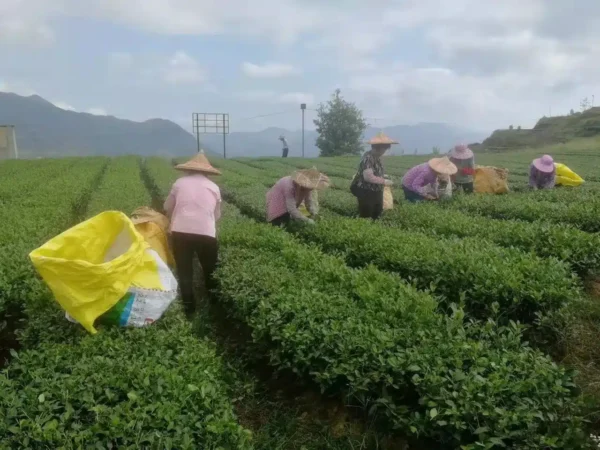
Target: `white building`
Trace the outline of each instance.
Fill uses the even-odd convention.
[[[0,125],[0,160],[7,159],[18,159],[18,151],[16,135],[15,127],[11,125]]]

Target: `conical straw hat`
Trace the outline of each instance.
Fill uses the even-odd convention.
[[[309,189],[315,189],[320,190],[329,187],[330,181],[328,177],[324,174],[318,171],[317,167],[314,167],[310,169],[300,170],[295,172],[292,176],[292,180],[297,184],[302,187]]]
[[[204,150],[200,150],[202,151],[188,161],[182,164],[176,165],[175,169],[181,170],[194,171],[203,173],[221,175],[220,171],[212,166],[204,154]]]
[[[458,170],[457,166],[452,163],[447,156],[443,157],[430,159],[428,163],[431,168],[436,172],[440,174],[447,175],[452,175],[456,174]]]
[[[455,146],[453,150],[451,151],[450,156],[456,159],[460,160],[464,160],[469,159],[474,157],[474,155],[472,151],[467,145],[463,144],[460,144]]]
[[[151,208],[146,206],[143,206],[136,209],[131,215],[131,220],[135,225],[150,222],[156,223],[158,225],[164,230],[167,230],[169,226],[169,220],[167,217]]]
[[[366,143],[373,145],[389,145],[398,144],[398,142],[393,140],[386,135],[382,132],[380,132]]]

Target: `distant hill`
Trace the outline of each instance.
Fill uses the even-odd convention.
[[[153,119],[141,122],[119,119],[112,116],[97,116],[91,114],[64,110],[36,95],[25,97],[10,93],[0,93],[0,124],[15,125],[19,150],[20,154],[26,157],[36,156],[99,155],[139,154],[149,156],[181,156],[193,154],[197,147],[195,137],[173,122],[161,119]]]
[[[458,142],[470,142],[479,141],[485,137],[484,133],[456,128],[445,124],[437,123],[423,123],[412,126],[401,125],[383,128],[368,127],[365,133],[365,140],[369,139],[382,130],[387,134],[400,142],[400,146],[394,146],[392,150],[394,154],[414,154],[415,150],[420,154],[432,153],[433,147],[438,147],[442,151],[448,150]],[[282,144],[278,139],[281,134],[285,135],[290,148],[289,157],[302,157],[302,131],[291,131],[280,128],[271,127],[259,132],[233,132],[226,136],[227,157],[237,157],[276,156],[281,155]],[[221,135],[205,134],[202,138],[203,146],[215,153],[223,153],[223,139]],[[315,145],[317,134],[315,130],[305,130],[305,157],[315,157],[319,156],[319,150]]]
[[[539,120],[533,129],[496,130],[479,145],[474,146],[476,150],[502,151],[564,143],[577,138],[600,136],[600,107],[595,107],[582,112],[564,116],[544,117]]]
[[[133,154],[178,157],[192,154],[197,150],[196,138],[174,122],[161,119],[153,119],[143,122],[136,122],[109,116],[97,116],[91,114],[64,110],[36,95],[25,97],[9,93],[0,93],[0,124],[15,125],[20,155],[26,156],[112,155]],[[401,145],[393,147],[393,154],[431,153],[434,146],[445,152],[456,143],[479,141],[485,137],[482,133],[461,129],[438,123],[423,123],[412,126],[401,125],[383,128],[384,132],[399,141]],[[276,156],[281,154],[281,143],[278,139],[281,134],[285,135],[290,145],[290,157],[302,155],[302,132],[271,127],[259,132],[233,132],[226,136],[227,157],[239,157]],[[203,148],[214,156],[223,155],[223,136],[216,134],[203,134],[201,138]],[[314,158],[320,154],[315,144],[317,132],[306,130],[305,135],[305,156]],[[370,127],[365,131],[365,140],[370,138],[382,129]]]

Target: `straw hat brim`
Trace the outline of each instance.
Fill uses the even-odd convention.
[[[391,145],[398,144],[398,142],[394,140],[389,137],[384,133],[380,131],[373,137],[368,141],[367,140],[367,144],[374,145]]]
[[[442,158],[435,158],[431,159],[428,163],[430,168],[439,174],[448,175],[453,175],[457,173],[458,169],[447,157]]]
[[[395,145],[399,143],[399,142],[392,139],[386,136],[384,137],[377,137],[377,136],[367,141],[367,144],[372,145]]]
[[[330,181],[328,177],[324,174],[315,169],[310,169],[308,170],[300,170],[295,172],[292,176],[292,180],[298,185],[304,188],[314,190],[321,190],[330,187]]]
[[[143,217],[135,218],[135,217],[130,219],[133,224],[136,225],[150,222],[152,220],[148,217]]]
[[[193,161],[188,161],[188,162],[181,164],[175,166],[175,169],[179,170],[197,172],[201,173],[217,175],[223,174],[217,169],[212,166],[199,164]]]

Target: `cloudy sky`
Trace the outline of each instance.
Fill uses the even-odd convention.
[[[254,130],[272,126],[300,128],[300,102],[313,109],[339,87],[345,97],[358,103],[374,126],[427,122],[445,122],[483,131],[515,125],[532,126],[541,115],[566,113],[571,108],[578,109],[581,98],[600,92],[600,2],[596,0],[386,0],[261,0],[249,2],[239,0],[0,0],[0,46],[3,56],[0,66],[0,90],[26,94],[36,93],[63,108],[140,120],[156,117],[172,119],[190,130],[191,112],[230,112],[232,130]],[[315,115],[308,111],[307,124]]]

